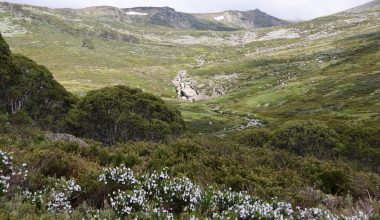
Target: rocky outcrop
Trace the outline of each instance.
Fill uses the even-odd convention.
[[[68,142],[75,143],[81,146],[86,147],[88,146],[88,144],[82,140],[72,135],[68,134],[50,133],[48,133],[45,135],[47,139],[52,141],[55,142],[60,141],[64,142]]]
[[[238,130],[242,130],[252,127],[264,127],[264,126],[263,122],[259,119],[252,118],[246,117],[242,118],[244,119],[244,124],[240,126],[240,127],[236,129]]]
[[[230,36],[229,38],[229,42],[233,45],[240,45],[249,43],[257,41],[268,41],[278,39],[292,39],[299,38],[303,35],[301,35],[302,31],[298,29],[292,28],[282,28],[284,29],[279,29],[263,34],[259,34],[253,31],[253,30],[249,32],[242,32],[244,33],[238,32]]]
[[[173,83],[176,87],[177,92],[178,94],[178,98],[184,100],[196,101],[204,99],[204,97],[198,93],[195,89],[196,89],[196,84],[195,82],[188,79],[187,78],[187,72],[184,70],[180,70],[177,75],[176,77],[173,81]]]
[[[100,32],[98,36],[103,39],[108,40],[113,40],[127,43],[131,43],[135,44],[139,43],[139,39],[131,35],[129,35],[117,32],[107,31],[105,29],[105,31]]]
[[[207,79],[203,79],[203,83],[197,83],[197,81],[187,76],[187,70],[180,70],[177,75],[173,81],[174,86],[175,85],[178,96],[178,98],[182,100],[195,101],[205,100],[225,95],[228,92],[232,91],[233,86],[232,85],[240,74],[236,73],[231,74],[227,75],[226,74],[220,75],[215,75],[214,77]]]
[[[167,7],[157,8],[159,7],[138,7],[140,8],[124,9],[126,11],[134,11],[147,14],[149,17],[149,22],[153,24],[171,27],[175,28],[179,28],[188,29],[192,28],[192,25],[189,18],[183,13],[176,12],[174,9]]]
[[[263,12],[258,9],[254,10],[246,11],[225,11],[224,14],[224,18],[223,22],[234,25],[246,28],[258,28],[267,27],[280,26],[289,24],[288,22],[269,15]]]
[[[196,14],[196,16],[200,18],[209,20],[213,20],[219,23],[224,24],[227,26],[234,27],[249,29],[252,28],[259,28],[266,27],[281,26],[289,24],[289,22],[280,19],[267,14],[267,13],[263,12],[258,9],[254,9],[256,10],[242,11],[232,10],[219,13],[201,14]]]

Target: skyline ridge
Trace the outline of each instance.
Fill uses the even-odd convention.
[[[311,0],[297,0],[290,2],[282,0],[259,1],[253,2],[246,0],[235,1],[235,2],[225,0],[223,1],[210,0],[207,4],[199,0],[195,0],[191,3],[183,1],[172,1],[168,0],[150,1],[151,0],[140,1],[134,0],[126,2],[117,0],[105,0],[85,1],[77,2],[72,0],[64,1],[57,1],[53,2],[46,0],[11,0],[9,1],[1,1],[3,2],[16,3],[53,8],[71,8],[76,9],[99,6],[111,6],[119,8],[150,7],[167,7],[174,8],[176,11],[195,14],[198,13],[217,13],[231,10],[246,11],[258,9],[281,19],[296,21],[308,20],[337,13],[372,1],[369,0],[337,0],[333,1],[323,0],[319,1]]]

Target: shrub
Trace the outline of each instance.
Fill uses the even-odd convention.
[[[19,111],[14,114],[11,114],[9,120],[10,124],[17,126],[31,126],[33,125],[33,121],[27,113],[28,112],[23,111]]]
[[[3,60],[3,56],[5,60],[6,59],[5,57],[10,55],[11,52],[10,52],[8,44],[5,42],[1,34],[0,32],[0,56]]]
[[[100,141],[106,144],[113,144],[118,142],[146,140],[153,141],[161,141],[165,140],[171,135],[176,135],[181,133],[184,128],[184,122],[179,111],[168,105],[161,99],[151,94],[145,93],[138,89],[132,89],[125,86],[115,86],[89,92],[78,104],[75,109],[70,112],[67,126],[70,131],[79,136],[90,138]]]
[[[70,93],[60,84],[55,80],[49,70],[44,67],[37,64],[33,61],[23,56],[14,56],[14,62],[21,81],[15,81],[11,90],[17,90],[19,94],[13,98],[18,99],[25,101],[25,102],[21,109],[26,111],[32,119],[36,121],[42,128],[47,128],[55,130],[60,129],[60,125],[71,107],[77,102],[76,97]]]
[[[4,114],[0,113],[0,131],[2,131],[6,129],[7,126],[8,128],[10,124],[9,123],[9,118],[7,114]]]
[[[23,56],[17,55],[12,55],[9,50],[8,46],[0,36],[0,48],[1,52],[0,59],[0,111],[4,111],[10,114],[14,114],[20,111],[24,111],[43,128],[58,129],[60,122],[67,113],[72,104],[76,103],[76,98],[70,93],[66,91],[64,87],[54,80],[52,74],[43,66],[37,64],[33,61]]]
[[[294,121],[286,124],[275,133],[271,141],[271,145],[277,148],[284,149],[302,156],[307,155],[313,155],[317,157],[324,158],[332,158],[339,149],[339,138],[337,133],[332,129],[320,122],[316,121]]]
[[[13,161],[13,157],[10,153],[4,152],[0,150],[0,196],[11,191],[17,191],[19,188],[19,184],[23,182],[27,176],[28,171],[25,168],[26,164],[22,164],[22,166],[14,164]]]
[[[343,122],[329,121],[329,126],[335,130],[338,134],[340,143],[344,146],[340,154],[340,155],[351,160],[357,160],[360,164],[372,169],[372,170],[376,172],[380,172],[380,129],[377,125],[373,126],[369,124],[367,125],[347,124]]]
[[[77,194],[81,191],[81,187],[76,183],[74,179],[67,180],[63,178],[59,180],[54,179],[50,179],[50,182],[54,182],[54,185],[50,186],[49,185],[45,186],[43,190],[32,192],[25,190],[24,193],[25,200],[27,200],[32,203],[36,204],[37,207],[42,208],[46,208],[48,212],[57,213],[61,212],[66,213],[72,213],[72,200],[74,200],[76,194]]]
[[[240,143],[247,146],[256,147],[262,147],[271,139],[272,135],[272,134],[269,130],[262,128],[254,128],[256,129],[244,130],[236,134],[233,138]]]
[[[330,170],[322,173],[318,176],[322,183],[322,189],[325,193],[332,194],[343,194],[347,193],[348,189],[348,184],[347,186],[348,178],[342,171],[338,170]]]

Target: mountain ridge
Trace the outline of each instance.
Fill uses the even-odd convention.
[[[18,13],[21,13],[23,8],[34,8],[49,13],[58,13],[64,11],[70,12],[74,15],[84,15],[82,16],[110,19],[126,22],[130,24],[145,24],[163,26],[176,29],[195,29],[202,30],[225,31],[231,31],[239,29],[249,29],[266,27],[281,26],[289,24],[290,23],[267,14],[258,9],[246,11],[241,11],[231,10],[223,12],[224,21],[208,17],[214,13],[195,14],[176,11],[174,8],[168,7],[143,7],[121,8],[110,6],[94,6],[77,9],[61,8],[63,9],[56,9],[45,7],[40,7],[23,4],[17,4],[5,2],[0,2],[0,4],[14,10]]]
[[[228,28],[223,25],[219,24],[215,22],[206,21],[201,19],[199,19],[190,14],[176,11],[174,8],[166,7],[136,7],[132,8],[124,8],[120,10],[124,11],[127,15],[134,16],[145,18],[147,22],[151,24],[165,26],[180,29],[189,29],[212,30],[233,30],[230,28]]]
[[[113,8],[119,12],[124,12],[127,16],[136,18],[138,20],[147,22],[152,24],[166,26],[174,28],[185,29],[218,30],[225,30],[244,29],[268,27],[279,26],[290,24],[289,22],[279,19],[264,12],[258,9],[250,10],[246,11],[230,10],[219,13],[186,13],[177,11],[173,8],[165,6],[166,7],[154,7],[146,6],[144,7],[120,8]],[[208,18],[209,15],[221,16],[221,13],[226,19],[223,21],[213,18]],[[78,10],[89,10],[110,7],[108,6],[96,6]]]
[[[229,26],[242,28],[246,29],[257,28],[269,27],[278,26],[282,26],[290,24],[290,22],[286,21],[270,15],[264,12],[259,9],[255,9],[253,10],[242,11],[236,10],[227,10],[222,12],[216,13],[205,13],[193,14],[197,17],[207,20],[215,20],[221,23]]]
[[[369,2],[363,4],[347,10],[343,12],[346,13],[359,13],[366,12],[374,10],[380,10],[380,0],[373,0]]]

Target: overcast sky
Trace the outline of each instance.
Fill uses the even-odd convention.
[[[174,8],[178,11],[189,12],[216,12],[233,9],[236,10],[248,10],[258,8],[270,14],[283,19],[294,20],[305,20],[315,18],[320,16],[332,14],[370,1],[371,0],[10,0],[6,2],[20,3],[58,8],[78,8],[101,5],[109,5],[119,7],[153,6],[169,6]]]

